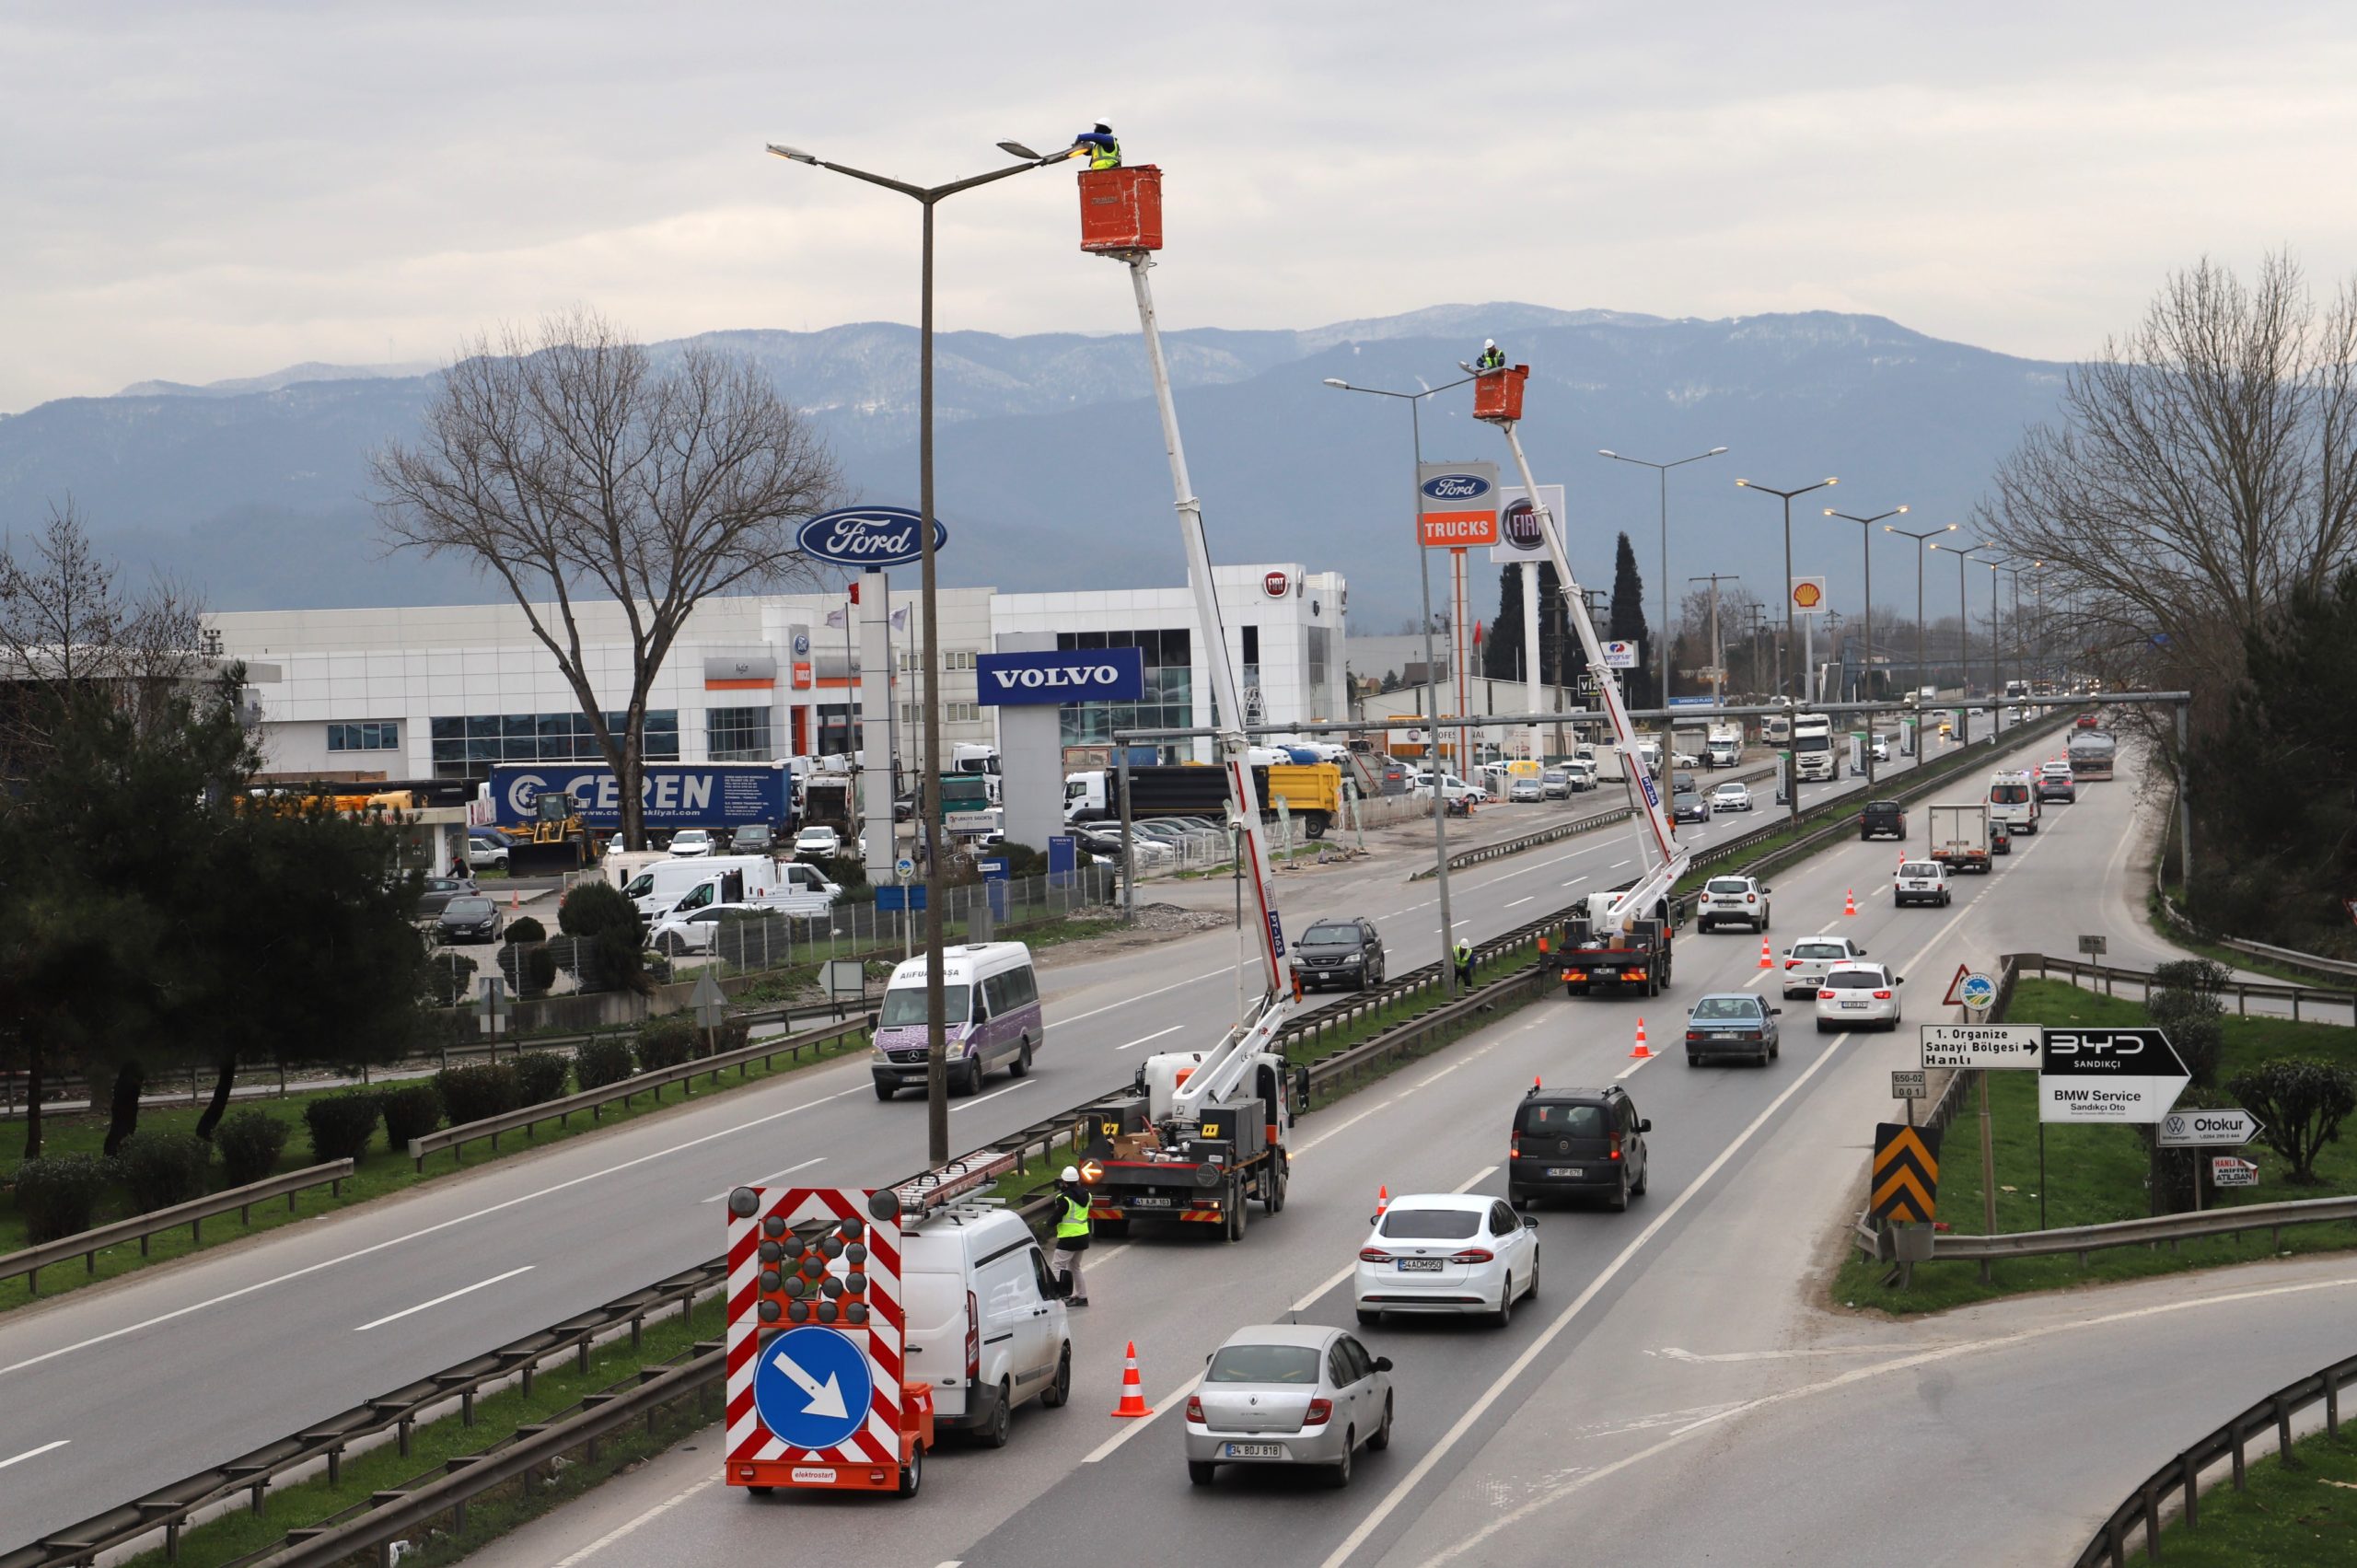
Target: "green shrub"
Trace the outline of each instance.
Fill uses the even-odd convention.
[[[564,895],[559,908],[559,928],[564,935],[593,936],[610,929],[626,929],[636,933],[642,923],[634,906],[611,884],[601,880],[581,882]]]
[[[670,956],[649,949],[641,955],[639,961],[645,978],[654,985],[668,984],[674,979],[674,965]]]
[[[315,1098],[305,1107],[304,1115],[316,1164],[346,1158],[358,1159],[366,1153],[379,1121],[379,1100],[375,1092],[357,1091]]]
[[[532,916],[520,916],[505,926],[505,940],[510,945],[536,944],[546,940],[547,933],[542,923]]]
[[[225,1180],[231,1187],[247,1185],[273,1175],[293,1130],[290,1123],[252,1107],[230,1114],[215,1128],[215,1142],[222,1158]]]
[[[645,990],[647,983],[641,955],[644,929],[634,907],[612,885],[601,881],[580,883],[565,895],[559,911],[560,929],[567,935],[588,940],[588,951],[571,954],[573,970],[586,991]]]
[[[443,1107],[437,1086],[430,1083],[414,1083],[386,1091],[380,1098],[388,1145],[394,1153],[405,1155],[411,1139],[433,1133],[441,1124]]]
[[[117,1176],[116,1162],[98,1154],[68,1154],[27,1160],[17,1167],[14,1179],[17,1205],[26,1223],[29,1241],[36,1245],[91,1229],[101,1199]]]
[[[515,1065],[504,1062],[452,1067],[435,1074],[434,1084],[453,1127],[513,1111],[523,1104],[523,1081]]]
[[[477,960],[461,955],[442,953],[434,956],[422,970],[427,997],[436,1006],[447,1007],[465,1004],[474,996],[474,978],[478,970]]]
[[[544,1051],[523,1053],[513,1065],[519,1077],[521,1104],[528,1105],[542,1104],[562,1097],[566,1093],[571,1064],[567,1058],[556,1052]]]
[[[555,957],[545,946],[536,945],[520,950],[521,979],[517,989],[524,996],[543,996],[553,988],[558,970]]]
[[[202,1197],[209,1188],[211,1147],[191,1132],[151,1131],[134,1133],[123,1141],[116,1160],[135,1210],[143,1214]]]
[[[2338,1141],[2341,1122],[2357,1109],[2357,1072],[2319,1058],[2288,1057],[2263,1062],[2254,1070],[2238,1075],[2227,1086],[2230,1095],[2262,1121],[2261,1140],[2292,1165],[2285,1179],[2298,1185],[2317,1185],[2314,1164],[2325,1144]]]
[[[639,1028],[635,1043],[635,1056],[640,1072],[652,1072],[683,1063],[700,1051],[701,1041],[691,1021],[683,1016],[674,1016],[648,1021]]]
[[[598,1038],[584,1043],[579,1049],[574,1062],[575,1075],[579,1087],[586,1091],[622,1081],[634,1074],[634,1059],[631,1043],[619,1038]]]

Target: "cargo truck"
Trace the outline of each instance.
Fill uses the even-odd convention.
[[[2099,730],[2088,729],[2075,732],[2067,744],[2066,754],[2073,782],[2113,778],[2117,744],[2113,737]]]
[[[1181,763],[1130,769],[1132,819],[1181,816],[1227,819],[1229,792],[1224,769]],[[1335,764],[1285,762],[1252,768],[1263,820],[1274,820],[1279,799],[1310,839],[1320,839],[1341,813],[1341,772]],[[1117,819],[1120,814],[1118,770],[1093,770],[1066,775],[1066,822],[1070,823]]]
[[[1929,857],[1941,863],[1952,872],[1968,870],[1987,874],[1992,867],[1989,809],[1985,803],[1977,802],[1968,804],[1935,804],[1928,807]]]
[[[1739,725],[1713,726],[1707,734],[1707,764],[1713,770],[1739,764],[1743,742],[1743,730]]]
[[[1840,776],[1840,761],[1833,746],[1831,720],[1824,714],[1804,714],[1795,715],[1792,723],[1792,749],[1794,775],[1801,782],[1837,780]]]

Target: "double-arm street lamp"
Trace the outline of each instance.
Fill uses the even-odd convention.
[[[1791,541],[1791,503],[1795,496],[1838,484],[1838,479],[1830,476],[1817,482],[1786,491],[1755,483],[1740,477],[1735,482],[1737,487],[1749,489],[1779,497],[1783,503],[1783,589],[1786,652],[1780,671],[1782,676],[1781,695],[1787,701],[1789,714],[1792,696],[1790,667],[1796,662],[1797,647],[1794,638],[1794,619]],[[1785,781],[1791,821],[1797,828],[1799,818],[1799,782],[1792,764],[1789,739],[1785,765]]]
[[[1427,731],[1440,916],[1440,965],[1446,998],[1455,996],[1456,972],[1451,951],[1453,940],[1446,827],[1446,792],[1441,765],[1437,680],[1429,580],[1429,553],[1422,541],[1419,503],[1411,511],[1411,527],[1417,529],[1416,543],[1422,595]],[[1470,376],[1414,392],[1368,388],[1329,377],[1323,384],[1333,389],[1397,400],[1407,403],[1411,416],[1411,496],[1420,496],[1421,469],[1420,404],[1423,400],[1470,382],[1478,377]],[[1538,496],[1528,498],[1534,509],[1540,504]],[[1524,563],[1523,570],[1536,570],[1530,563]]]
[[[1926,681],[1926,663],[1924,589],[1924,569],[1925,551],[1919,547],[1918,558],[1918,590],[1916,687],[1920,689]],[[1956,530],[1957,525],[1952,523],[1942,528],[1919,532],[1884,524],[1884,531],[1909,538],[1922,545]],[[1921,724],[1918,720],[1918,752],[1921,753]]]
[[[1968,650],[1969,628],[1965,567],[1969,558],[1977,553],[2000,549],[1995,541],[1984,540],[1969,546],[1959,546],[1933,542],[1928,547],[1933,550],[1944,550],[1956,556],[1959,562],[1959,663],[1961,696],[1968,701],[1969,697],[1969,671]],[[1960,738],[1959,744],[1969,745],[1969,714],[1963,714],[1965,733]],[[1994,671],[1994,627],[1992,620],[1992,699],[1997,696]],[[1992,708],[1992,747],[1995,741],[1995,713]],[[1994,589],[1992,577],[1992,617]]]
[[[917,201],[922,210],[920,360],[920,563],[923,668],[939,669],[935,538],[934,386],[935,208],[957,193],[1067,159],[1073,148],[1044,157],[1016,142],[1001,142],[999,149],[1020,161],[949,183],[925,187],[829,161],[796,147],[772,144],[766,149],[772,155],[887,189]],[[926,1000],[928,1025],[928,1146],[930,1162],[937,1167],[949,1159],[943,957],[944,939],[938,770],[935,761],[941,757],[939,681],[927,679],[923,697],[923,758],[918,818],[927,849],[923,884],[925,889]]]
[[[1599,449],[1599,456],[1656,470],[1659,485],[1660,593],[1662,615],[1658,636],[1658,705],[1666,711],[1660,724],[1661,744],[1659,789],[1664,803],[1674,803],[1673,779],[1674,733],[1666,711],[1669,706],[1669,579],[1666,553],[1666,475],[1671,469],[1724,454],[1728,448],[1721,445],[1703,453],[1663,463],[1625,456],[1610,449]]]
[[[1864,561],[1865,604],[1864,633],[1865,646],[1864,663],[1864,700],[1873,701],[1873,646],[1872,625],[1871,543],[1873,527],[1889,517],[1906,514],[1910,508],[1903,505],[1884,513],[1864,517],[1841,512],[1830,507],[1825,508],[1825,516],[1848,520],[1863,525],[1864,544]],[[1869,792],[1875,784],[1874,722],[1870,716],[1865,751],[1865,774]]]

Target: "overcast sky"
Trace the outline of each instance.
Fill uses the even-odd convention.
[[[153,377],[202,382],[308,361],[443,361],[464,333],[576,302],[597,305],[647,339],[736,326],[806,327],[914,316],[916,208],[896,196],[761,155],[772,139],[916,180],[944,180],[993,166],[1001,136],[1051,147],[1101,115],[1167,177],[1168,248],[1156,290],[1171,326],[1295,327],[1483,298],[1702,317],[1817,307],[1879,313],[1933,334],[2038,356],[2077,356],[2133,319],[2163,272],[2208,251],[2244,269],[2266,248],[2289,245],[2327,285],[2357,268],[2357,7],[2334,3],[1873,5],[1330,3],[1107,5],[432,3],[13,0],[0,10],[0,411]],[[1060,168],[959,197],[942,210],[940,324],[1002,331],[1134,330],[1126,296],[1080,271],[1071,175]]]

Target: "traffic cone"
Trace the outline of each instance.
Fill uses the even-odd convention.
[[[1376,1217],[1380,1218],[1387,1210],[1388,1203],[1387,1191],[1387,1185],[1379,1185],[1376,1213]]]
[[[1647,1041],[1643,1019],[1641,1016],[1637,1020],[1635,1041],[1631,1054],[1631,1059],[1639,1060],[1651,1058],[1654,1054],[1650,1050]]]
[[[1855,917],[1857,912],[1854,898],[1854,892],[1852,889],[1845,893],[1845,902],[1844,916]]]
[[[1763,936],[1758,968],[1765,971],[1774,969],[1771,946],[1768,939]]]
[[[1110,1413],[1115,1417],[1132,1418],[1151,1416],[1154,1412],[1144,1401],[1133,1340],[1127,1342],[1120,1399],[1116,1410]]]

